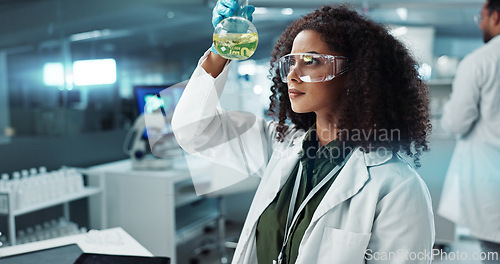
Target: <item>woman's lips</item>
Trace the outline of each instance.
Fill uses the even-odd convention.
[[[290,97],[288,98],[293,99],[305,94],[305,93],[300,91],[296,89],[290,89],[288,90],[289,96]]]

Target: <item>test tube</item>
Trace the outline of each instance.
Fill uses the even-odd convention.
[[[31,176],[37,175],[37,169],[35,168],[30,168],[30,170],[29,171]]]
[[[10,188],[9,187],[9,175],[7,173],[3,173],[1,176],[0,185],[0,191],[8,192]]]

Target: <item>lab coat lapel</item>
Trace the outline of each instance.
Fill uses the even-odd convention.
[[[282,164],[282,168],[280,174],[280,182],[277,189],[276,193],[281,189],[289,177],[295,166],[300,157],[300,153],[299,153],[302,149],[302,145],[303,137],[293,139],[290,146],[289,145],[289,149],[286,153],[288,154],[281,160],[280,164]]]
[[[340,172],[328,191],[323,198],[313,215],[310,226],[328,211],[337,205],[350,198],[361,190],[369,179],[369,175],[363,152],[358,149],[356,149]]]
[[[250,214],[249,212],[247,221],[253,225],[255,225],[258,219],[263,212],[274,199],[285,183],[293,170],[297,161],[298,161],[300,156],[299,152],[302,147],[302,137],[299,137],[292,140],[286,148],[278,156],[274,157],[273,163],[268,166],[274,168],[268,173],[270,173],[265,182],[261,182],[260,192],[255,195],[260,198],[257,204],[254,200],[255,208]]]
[[[392,158],[394,154],[391,150],[387,150],[383,148],[367,153],[365,153],[358,148],[355,148],[352,155],[343,168],[318,206],[312,218],[310,226],[329,210],[355,195],[363,188],[370,178],[368,168],[372,166],[377,166],[387,162]]]

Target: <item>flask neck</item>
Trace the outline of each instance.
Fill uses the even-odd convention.
[[[242,7],[244,7],[248,5],[248,0],[238,0],[238,4],[241,10]]]
[[[237,15],[244,18],[248,20],[249,19],[247,15],[249,13],[246,11],[248,4],[248,0],[238,0],[238,3],[239,7],[237,13]]]
[[[248,20],[249,20],[248,13],[246,9],[247,9],[247,5],[245,6],[240,6],[238,12],[238,16],[239,16]]]

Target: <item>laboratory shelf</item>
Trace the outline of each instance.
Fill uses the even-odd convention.
[[[12,198],[13,193],[8,192],[6,193],[4,192],[0,193],[0,215],[3,215],[7,217],[8,227],[8,233],[11,246],[12,245],[16,245],[16,225],[15,221],[16,216],[22,215],[44,209],[54,206],[59,205],[63,205],[64,218],[69,221],[69,203],[72,201],[77,200],[82,198],[86,198],[97,194],[101,192],[101,187],[86,186],[80,191],[75,193],[63,195],[59,197],[42,202],[20,208],[18,209],[14,207],[14,202]]]
[[[202,197],[197,195],[191,179],[187,179],[179,182],[175,184],[174,188],[175,192],[175,206],[177,207],[181,207],[188,204],[198,201],[202,199]]]
[[[215,225],[217,224],[216,220],[218,219],[218,213],[212,213],[199,219],[191,223],[185,225],[176,230],[176,243],[181,244],[192,241],[194,238],[199,237],[204,234],[206,227],[213,223]]]
[[[83,190],[77,193],[65,195],[60,197],[43,202],[32,205],[19,209],[12,211],[12,215],[16,216],[28,213],[58,205],[94,195],[99,193],[100,189],[97,187],[85,187]]]
[[[176,201],[175,203],[176,207],[180,207],[198,201],[202,199],[203,198],[199,196],[195,193],[190,193],[192,194],[183,194],[176,197]]]

